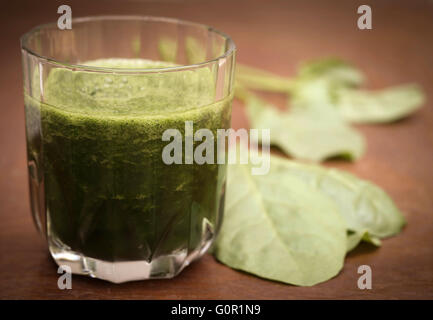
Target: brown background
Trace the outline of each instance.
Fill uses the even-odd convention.
[[[322,298],[388,299],[403,298],[433,298],[433,167],[433,67],[433,1],[427,1],[271,1],[138,1],[16,1],[8,1],[1,11],[0,76],[1,103],[0,124],[0,298],[82,299],[119,298],[150,299],[250,298],[277,299]],[[57,20],[57,6],[65,3],[71,5],[74,17],[99,14],[133,14],[177,17],[211,25],[231,35],[238,46],[238,61],[260,67],[284,75],[291,75],[300,61],[314,57],[336,55],[353,62],[367,73],[371,89],[406,82],[417,82],[424,87],[428,100],[424,108],[408,119],[389,125],[359,126],[368,140],[367,154],[358,163],[328,162],[327,165],[344,168],[378,184],[390,194],[407,217],[408,225],[400,236],[385,241],[379,250],[364,244],[348,256],[343,270],[337,277],[325,283],[309,288],[301,288],[264,280],[231,269],[218,263],[209,254],[189,267],[174,280],[145,281],[117,285],[78,276],[73,277],[73,290],[58,290],[56,267],[32,224],[29,207],[25,149],[25,140],[19,36],[35,25]],[[373,13],[373,30],[358,30],[356,26],[358,5],[370,3]],[[357,288],[357,267],[362,264],[371,265],[373,272],[373,290],[362,291]],[[242,106],[236,101],[233,112],[233,128],[248,127]],[[283,105],[284,97],[268,96],[276,103]]]

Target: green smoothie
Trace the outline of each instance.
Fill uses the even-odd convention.
[[[127,261],[140,260],[151,261],[161,256],[197,250],[212,237],[218,227],[224,200],[225,166],[214,164],[180,164],[166,165],[162,160],[162,149],[169,143],[161,139],[164,131],[169,128],[178,129],[184,138],[185,121],[193,121],[195,130],[208,127],[216,137],[216,129],[230,127],[230,111],[231,97],[215,103],[214,78],[209,68],[159,73],[146,73],[138,75],[71,71],[63,68],[51,69],[42,89],[36,85],[31,96],[26,95],[26,119],[29,161],[34,161],[43,183],[48,234],[59,246],[92,258],[108,261]],[[135,59],[109,59],[91,61],[84,64],[96,66],[131,68],[157,68],[171,66],[166,63]]]

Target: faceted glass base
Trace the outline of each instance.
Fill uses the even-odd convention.
[[[91,277],[109,281],[115,283],[120,283],[139,280],[172,278],[178,274],[194,260],[202,256],[210,246],[212,242],[212,238],[207,238],[198,249],[192,251],[188,254],[187,250],[181,250],[168,255],[161,256],[151,261],[124,261],[114,262],[106,261],[84,256],[83,254],[73,251],[57,239],[49,237],[48,242],[51,255],[55,261],[60,266],[68,266],[73,274],[86,275]]]

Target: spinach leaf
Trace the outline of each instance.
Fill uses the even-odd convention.
[[[225,216],[213,253],[217,259],[230,267],[252,273],[261,277],[302,286],[309,286],[330,279],[339,272],[345,253],[355,248],[362,240],[377,246],[381,245],[380,238],[397,234],[405,224],[404,217],[386,193],[376,185],[339,170],[301,163],[270,155],[270,172],[266,175],[252,175],[250,164],[239,164],[229,165],[228,174]],[[251,152],[250,159],[256,154]]]
[[[273,157],[269,174],[261,176],[251,174],[250,165],[233,164],[229,165],[227,187],[225,217],[214,250],[215,258],[233,268],[245,271],[261,277],[301,286],[310,286],[327,280],[335,276],[342,269],[346,248],[346,227],[336,205],[331,199],[288,172],[281,172]]]
[[[291,106],[296,108],[300,106],[312,109],[323,108],[324,112],[332,110],[327,105],[337,108],[343,119],[350,122],[359,123],[384,123],[396,121],[409,115],[421,107],[425,100],[423,92],[420,87],[414,84],[406,84],[375,91],[358,89],[364,82],[365,77],[360,70],[338,58],[325,58],[305,62],[301,65],[296,76],[292,79],[276,75],[269,72],[243,65],[237,67],[237,83],[247,89],[255,89],[288,94]]]
[[[364,81],[364,76],[362,72],[343,60],[336,58],[323,58],[315,60],[309,61],[302,64],[298,72],[296,79],[300,84],[320,79],[334,86],[345,87],[359,87]]]
[[[421,107],[424,102],[424,96],[422,91],[417,85],[411,84],[392,87],[382,90],[373,91],[363,90],[356,90],[344,88],[337,91],[337,98],[336,105],[342,116],[347,120],[351,122],[362,123],[385,123],[395,121],[405,117],[409,115]]]
[[[307,183],[312,187],[331,198],[338,206],[341,214],[346,222],[347,229],[362,234],[361,239],[367,231],[369,236],[381,238],[392,236],[398,234],[406,222],[403,216],[392,200],[381,188],[370,182],[358,178],[344,171],[290,161],[280,158],[273,158],[275,169],[293,175]]]
[[[380,239],[374,236],[370,235],[368,231],[364,230],[365,231],[354,231],[348,230],[347,241],[347,252],[351,251],[362,241],[367,242],[378,247],[382,245]]]
[[[363,137],[357,131],[346,124],[333,107],[326,107],[326,102],[320,107],[299,107],[295,108],[291,111],[279,111],[273,106],[256,97],[249,95],[246,100],[247,109],[246,110],[252,128],[263,129],[270,129],[271,135],[271,144],[277,146],[287,154],[293,156],[294,158],[318,162],[330,157],[338,156],[353,160],[358,158],[363,154],[365,145]]]

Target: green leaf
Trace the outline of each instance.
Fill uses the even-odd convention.
[[[355,130],[346,124],[332,107],[325,107],[325,103],[320,107],[311,107],[306,108],[298,107],[289,112],[279,111],[273,106],[253,96],[249,96],[246,100],[247,108],[247,112],[252,128],[263,129],[270,129],[271,133],[271,144],[277,146],[287,154],[299,159],[308,160],[317,162],[325,160],[327,158],[338,156],[353,160],[358,158],[363,154],[365,145],[363,137]]]
[[[290,99],[292,107],[315,108],[327,109],[328,112],[335,108],[334,104],[337,98],[336,91],[341,88],[352,88],[357,87],[363,83],[364,77],[360,71],[347,63],[341,60],[333,58],[324,59],[307,62],[301,67],[296,78],[294,79]],[[325,108],[329,106],[331,108]]]
[[[303,82],[307,82],[320,79],[325,81],[335,86],[354,87],[360,86],[364,81],[364,76],[362,72],[351,65],[337,58],[325,58],[323,59],[313,60],[302,64],[298,72],[297,80]]]
[[[261,277],[301,286],[310,286],[327,280],[335,276],[342,269],[346,248],[346,228],[335,204],[332,200],[288,172],[280,172],[278,163],[274,163],[275,157],[271,157],[271,171],[266,175],[251,175],[250,165],[231,164],[228,169],[228,175],[225,217],[215,246],[214,253],[217,259],[230,267],[248,272]]]
[[[412,84],[402,85],[381,90],[373,91],[354,89],[362,85],[364,77],[361,72],[343,61],[335,59],[325,59],[305,64],[301,69],[297,77],[294,82],[292,93],[292,106],[297,107],[309,108],[326,107],[326,103],[336,107],[343,118],[347,121],[358,123],[382,123],[395,121],[407,116],[419,108],[424,103],[424,96],[422,90],[416,85]]]
[[[378,247],[381,246],[381,242],[379,238],[370,235],[368,231],[364,230],[365,231],[350,231],[349,229],[347,237],[347,252],[351,251],[362,241],[367,242],[373,245]]]
[[[289,104],[291,109],[309,109],[310,111],[321,112],[325,112],[332,115],[334,118],[339,116],[341,120],[344,120],[340,116],[334,105],[335,95],[335,90],[330,89],[331,83],[324,79],[317,79],[304,82],[296,82],[295,89],[289,99]]]
[[[403,216],[383,190],[371,183],[360,179],[343,171],[305,164],[270,155],[271,159],[270,171],[267,175],[257,176],[251,174],[251,165],[229,165],[227,186],[226,207],[223,224],[214,248],[216,258],[230,267],[252,273],[261,277],[302,286],[308,286],[325,281],[336,275],[341,268],[345,253],[355,248],[361,240],[377,246],[381,245],[379,238],[393,235],[399,232],[405,223]]]
[[[378,242],[372,237],[381,238],[397,235],[405,224],[405,219],[390,197],[379,187],[370,182],[358,178],[353,175],[343,171],[289,161],[282,159],[273,159],[274,163],[277,162],[281,172],[288,172],[292,175],[295,176],[329,197],[337,204],[344,219],[348,230],[360,233],[363,240],[366,231],[373,242]]]
[[[349,121],[359,123],[382,123],[395,121],[405,117],[412,113],[421,107],[425,99],[422,91],[417,85],[411,84],[388,88],[383,90],[374,91],[343,89],[337,91],[337,106],[342,116]]]

